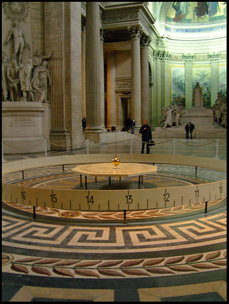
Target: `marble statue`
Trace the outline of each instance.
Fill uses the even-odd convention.
[[[32,91],[32,87],[30,82],[31,76],[31,72],[32,68],[31,59],[27,60],[20,72],[20,78],[21,90],[23,94],[23,101],[29,101],[31,97],[32,102],[33,100],[34,102],[34,96]]]
[[[42,78],[43,84],[44,85],[42,85],[45,91],[45,95],[47,100],[47,95],[48,85],[51,86],[51,79],[49,71],[47,67],[48,63],[46,60],[40,65],[41,66],[36,67],[33,73],[33,79],[39,77],[40,73]],[[33,80],[31,81],[34,82]]]
[[[6,80],[4,68],[2,65],[2,101],[6,101],[7,99],[7,89]]]
[[[175,110],[172,106],[168,106],[165,111],[165,114],[166,118],[164,123],[164,127],[162,128],[166,128],[168,126],[172,126],[173,124],[172,112]]]
[[[174,124],[178,127],[179,123],[181,124],[181,113],[180,109],[176,108],[175,108],[174,112],[175,116],[173,120]]]
[[[215,102],[215,103],[212,108],[213,108],[214,121],[218,122],[216,123],[219,124],[220,124],[224,126],[226,125],[227,113],[227,105],[226,100],[222,97],[222,93],[220,92],[217,93],[217,98]],[[224,114],[224,118],[223,116]]]
[[[46,60],[50,59],[53,54],[54,54],[54,50],[53,49],[52,53],[46,56],[44,56],[39,52],[41,51],[37,50],[34,52],[33,59],[33,66],[34,68],[38,66],[42,65],[43,61]]]
[[[225,128],[227,128],[227,105],[226,103],[222,113],[222,118],[221,125]]]
[[[46,81],[41,72],[40,74],[39,72],[38,76],[36,76],[32,79],[31,84],[34,90],[34,94],[36,98],[37,93],[39,97],[38,101],[42,103],[43,102],[47,102],[47,90]]]
[[[181,118],[183,107],[179,107],[176,103],[175,105],[170,105],[166,107],[167,108],[162,107],[162,119],[159,124],[158,126],[160,126],[163,122],[164,126],[162,127],[166,128],[167,126],[172,127],[173,125],[177,126],[181,125]]]
[[[11,62],[11,67],[8,67],[7,72],[7,79],[10,95],[10,101],[16,101],[18,100],[19,92],[20,74],[19,67],[16,66],[16,62],[17,61],[13,60]]]
[[[196,85],[193,90],[193,101],[194,107],[203,107],[203,96],[202,91],[199,85],[199,82],[196,82]]]
[[[17,21],[16,20],[13,24],[12,28],[10,30],[5,42],[5,46],[9,41],[10,39],[13,35],[14,43],[13,50],[13,54],[12,59],[15,60],[16,60],[18,53],[18,61],[19,65],[22,61],[22,57],[24,48],[25,47],[31,48],[29,44],[25,42],[25,38],[22,30],[19,25]]]

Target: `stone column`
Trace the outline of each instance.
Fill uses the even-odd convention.
[[[99,6],[99,2],[86,2],[86,102],[87,124],[86,130],[84,133],[86,138],[88,138],[93,141],[99,141],[100,137],[99,135],[103,132],[103,120],[104,113],[101,113],[101,103],[104,102],[104,88],[102,91],[102,82],[104,82],[101,65],[101,48],[100,33]]]
[[[65,79],[64,74],[65,68],[64,47],[65,49],[64,36],[64,2],[45,2],[45,15],[44,19],[45,29],[44,31],[45,35],[45,54],[50,54],[54,48],[56,52],[49,62],[49,68],[52,82],[51,89],[50,97],[51,105],[51,129],[50,134],[51,150],[68,150],[70,147],[70,135],[66,127],[65,112]]]
[[[161,58],[162,60],[161,55],[160,50],[158,53],[157,51],[154,55],[156,59],[156,79],[155,83],[156,97],[156,125],[158,125],[161,119],[161,113],[162,115],[161,107],[162,109],[161,91]]]
[[[113,126],[117,126],[116,111],[116,102],[115,83],[115,52],[108,52],[107,55],[107,128],[111,128]]]
[[[148,36],[143,36],[141,40],[141,121],[146,120],[147,120],[149,124],[149,73],[148,54],[148,48],[150,41],[150,37]]]
[[[192,64],[194,57],[191,55],[183,55],[183,59],[185,60],[185,108],[187,109],[192,108],[192,96],[193,92],[192,83]]]
[[[86,41],[86,20],[84,19],[82,20],[81,29],[81,71],[82,95],[82,117],[86,117],[86,93],[85,76],[85,59]]]
[[[219,54],[211,54],[213,55],[209,55],[211,67],[211,108],[215,103],[215,102],[218,97],[217,98],[217,94],[219,91]]]
[[[100,30],[100,43],[101,47],[100,54],[100,62],[101,74],[100,74],[101,79],[100,83],[101,89],[100,87],[101,95],[101,126],[103,131],[106,131],[105,126],[105,97],[104,93],[105,89],[104,78],[104,52],[103,48],[104,38],[104,31],[101,27]]]
[[[133,26],[128,28],[131,35],[131,119],[134,119],[136,124],[135,126],[138,130],[141,126],[141,74],[140,53],[140,27],[138,26]]]

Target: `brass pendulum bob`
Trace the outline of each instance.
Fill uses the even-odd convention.
[[[120,160],[117,156],[117,147],[116,136],[116,132],[117,132],[115,129],[115,156],[112,160],[112,164],[115,166],[118,166],[120,164]]]

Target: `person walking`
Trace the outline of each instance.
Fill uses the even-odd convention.
[[[152,134],[150,126],[148,124],[147,120],[144,120],[143,124],[140,129],[139,132],[142,136],[142,145],[141,154],[144,154],[144,150],[145,144],[146,142],[147,150],[147,154],[151,153],[150,152],[150,150],[148,142],[151,140],[152,140]]]
[[[132,120],[131,123],[131,134],[134,134],[135,126],[135,120]]]
[[[189,124],[188,122],[185,126],[186,134],[186,139],[190,138],[189,137]]]
[[[191,140],[192,138],[192,134],[195,127],[193,123],[189,122],[190,138]]]

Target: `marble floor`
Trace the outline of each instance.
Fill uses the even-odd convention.
[[[114,302],[138,301],[161,302],[171,301],[186,302],[227,302],[226,266],[227,250],[226,219],[227,215],[226,198],[208,201],[208,210],[203,203],[191,205],[184,201],[182,206],[159,209],[127,212],[125,220],[123,212],[76,212],[51,208],[37,208],[35,219],[31,206],[25,206],[2,200],[2,301],[49,302],[71,302],[99,301]],[[156,176],[148,175],[144,182],[144,187],[177,186],[215,181],[226,178],[226,173],[207,169],[199,169],[196,177],[192,167],[159,164]],[[74,189],[76,182],[72,180],[70,165],[63,174],[62,168],[47,167],[27,170],[24,182],[33,187],[64,187],[64,189]],[[226,160],[226,141],[222,139],[216,152],[216,143],[208,139],[193,140],[179,140],[175,149],[181,154],[206,157],[217,158]],[[174,154],[174,147],[159,138],[150,153]],[[44,153],[14,154],[4,155],[5,162],[23,159],[44,157]],[[98,144],[90,148],[90,153],[113,153],[114,145]],[[19,171],[3,175],[3,181],[18,184],[22,182]],[[66,152],[48,152],[47,157],[68,154],[87,154],[87,147]],[[118,153],[130,153],[129,143],[118,143]],[[96,184],[91,180],[89,187],[106,188],[106,181],[101,180]],[[135,187],[136,181],[130,178],[125,181],[126,187]],[[140,153],[140,143],[132,146],[132,153]]]

